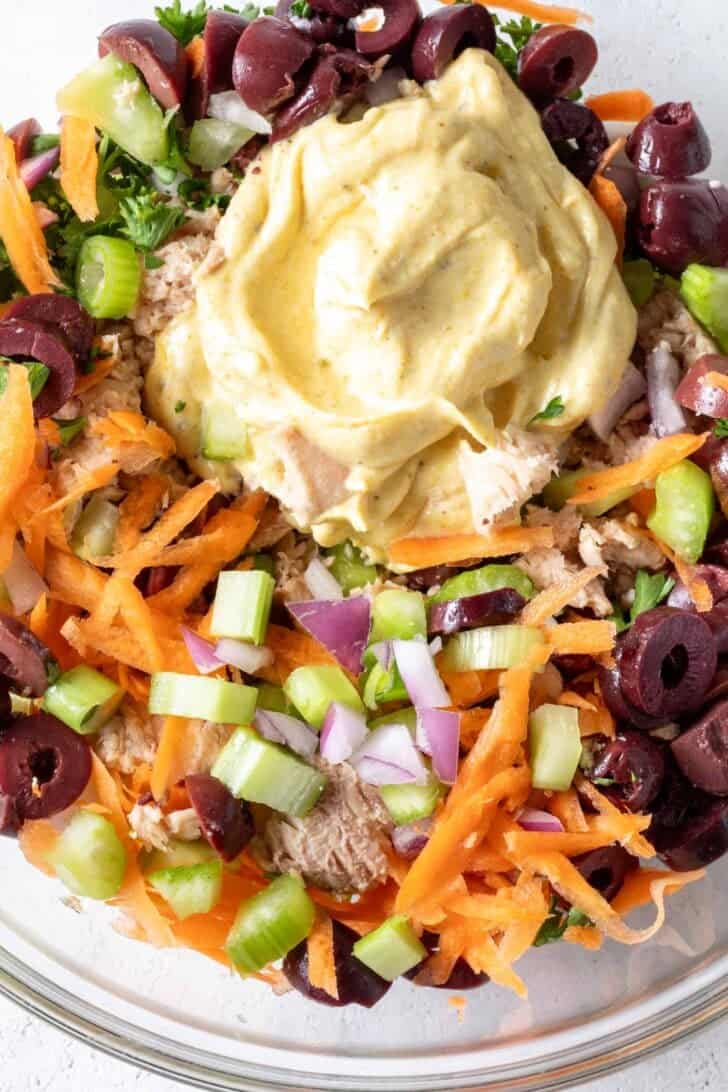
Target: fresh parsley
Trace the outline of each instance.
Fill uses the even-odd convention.
[[[27,369],[30,389],[32,399],[35,400],[43,389],[50,375],[50,370],[41,363],[33,361],[14,361],[0,355],[0,394],[4,393],[7,385],[8,373],[7,364],[20,363]]]
[[[175,403],[174,410],[175,414],[182,413],[185,409],[187,404],[186,401],[180,400]]]
[[[305,19],[310,18],[312,11],[310,4],[305,0],[293,0],[289,10],[289,14]]]
[[[589,918],[581,911],[574,907],[566,908],[555,897],[552,901],[549,915],[543,923],[533,943],[533,947],[540,947],[561,940],[568,927],[588,925],[592,924]]]
[[[119,202],[119,213],[123,223],[119,233],[129,240],[141,251],[150,253],[159,248],[168,237],[185,220],[185,214],[182,208],[165,203],[158,194],[147,192],[139,195],[122,198]]]
[[[61,444],[67,446],[85,429],[87,422],[87,418],[83,416],[76,417],[78,418],[65,420],[61,419],[53,419],[58,428]]]
[[[177,191],[178,196],[188,207],[199,211],[203,211],[212,206],[216,206],[223,212],[228,206],[231,199],[230,194],[216,194],[211,191],[207,182],[203,179],[190,178],[183,181],[179,184]]]
[[[656,607],[669,595],[675,585],[675,580],[662,573],[650,574],[644,570],[640,570],[636,576],[634,601],[630,613],[630,621],[633,623],[639,615]]]
[[[565,411],[565,405],[561,396],[557,396],[552,399],[542,411],[534,416],[528,424],[533,424],[542,421],[548,421],[560,417]]]
[[[728,418],[719,418],[716,422],[713,432],[716,437],[720,439],[728,438]]]
[[[200,0],[188,11],[182,11],[181,0],[174,0],[169,7],[155,7],[155,15],[160,25],[174,35],[182,46],[186,46],[204,30],[209,9],[205,0]]]
[[[506,69],[514,81],[517,81],[519,55],[534,33],[540,29],[542,25],[525,16],[519,20],[513,19],[503,22],[493,15],[497,31],[496,57]]]

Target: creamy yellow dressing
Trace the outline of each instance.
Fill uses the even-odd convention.
[[[195,306],[160,337],[146,388],[150,407],[192,460],[199,452],[199,417],[205,403],[233,407],[250,438],[247,456],[231,464],[203,464],[206,473],[235,472],[279,497],[296,524],[327,545],[349,536],[382,559],[396,536],[472,529],[473,520],[461,467],[463,444],[477,450],[495,444],[506,426],[524,429],[555,395],[562,398],[566,412],[539,430],[556,441],[606,401],[617,385],[634,343],[636,318],[614,263],[616,245],[611,228],[587,192],[558,162],[542,131],[537,114],[491,54],[469,49],[439,79],[348,123],[329,115],[264,153],[257,173],[248,172],[217,234],[227,260],[197,279]],[[308,483],[322,451],[323,483]],[[180,399],[188,404],[183,415],[173,410]]]

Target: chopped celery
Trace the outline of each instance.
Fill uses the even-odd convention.
[[[586,469],[571,471],[565,471],[550,481],[543,491],[543,497],[547,506],[554,511],[559,511],[578,490],[580,481],[590,472]],[[604,514],[633,495],[638,488],[631,488],[621,489],[600,500],[577,506],[587,518],[595,518]]]
[[[367,934],[354,944],[352,951],[353,955],[366,966],[387,981],[393,981],[410,970],[427,957],[427,950],[417,936],[405,915],[395,915],[384,922],[377,929]]]
[[[269,964],[284,957],[288,952],[307,937],[313,927],[316,910],[299,876],[283,875],[274,880],[267,888],[241,904],[225,944],[225,950],[238,971],[243,974],[251,974],[259,971]]]
[[[282,687],[273,684],[263,683],[258,689],[258,693],[257,708],[274,712],[279,712],[291,715],[295,715],[296,711],[284,692]]]
[[[685,460],[658,475],[655,483],[656,505],[647,522],[648,527],[658,538],[669,546],[683,559],[689,563],[697,562],[703,551],[714,512],[714,495],[710,476],[693,462]]]
[[[250,453],[245,423],[240,419],[231,405],[217,401],[203,407],[201,433],[201,453],[203,458],[215,461],[229,461],[244,457]]]
[[[405,725],[413,736],[415,735],[417,726],[417,713],[414,707],[410,706],[376,718],[369,721],[368,727],[372,731],[383,725],[393,723]]]
[[[142,863],[144,872],[150,872],[183,868],[188,868],[217,858],[215,852],[207,841],[201,840],[187,842],[176,839],[170,839],[166,850],[153,850],[144,854]]]
[[[254,135],[253,131],[233,122],[210,118],[195,121],[191,129],[187,154],[189,161],[207,171],[213,171],[227,164],[235,153]]]
[[[139,258],[132,243],[124,239],[101,236],[91,236],[84,241],[79,253],[76,270],[76,284],[78,299],[92,317],[99,319],[120,319],[126,317],[133,309],[137,300],[141,283],[141,268]]]
[[[257,692],[255,688],[229,682],[216,678],[207,678],[168,672],[152,675],[149,702],[149,710],[152,714],[196,718],[222,724],[246,725],[251,723],[255,713]]]
[[[60,837],[50,857],[50,861],[57,875],[69,890],[78,895],[105,901],[117,895],[122,885],[127,859],[126,850],[113,825],[109,820],[94,812],[82,811],[76,813]]]
[[[43,708],[78,733],[83,735],[96,733],[113,716],[124,698],[124,690],[101,673],[85,665],[80,665],[62,674],[46,691],[43,700]]]
[[[373,710],[384,704],[396,701],[406,701],[410,699],[394,659],[388,669],[383,668],[379,662],[375,660],[368,672],[364,681],[363,698],[366,708]]]
[[[427,622],[424,598],[420,593],[403,589],[386,589],[374,597],[372,608],[371,631],[369,640],[370,646],[383,640],[394,639],[409,640],[418,636],[427,638]]]
[[[331,703],[337,701],[359,712],[363,711],[362,701],[355,688],[341,668],[331,665],[305,666],[297,669],[289,675],[283,686],[285,694],[306,721],[317,730],[321,728]]]
[[[361,551],[351,543],[347,541],[325,551],[327,557],[331,559],[330,571],[341,586],[345,594],[349,594],[353,590],[373,583],[377,578],[377,569],[375,565],[367,564]]]
[[[518,666],[525,662],[530,652],[543,643],[543,634],[539,628],[520,625],[500,625],[461,632],[454,636],[446,643],[441,666],[448,671],[458,671],[504,669]]]
[[[534,587],[529,577],[521,570],[514,565],[494,564],[461,573],[446,580],[437,592],[430,597],[430,602],[439,603],[472,596],[511,587],[527,599],[533,595]]]
[[[212,635],[219,638],[228,638],[263,645],[272,603],[275,581],[269,574],[260,570],[244,571],[222,571],[218,578],[210,629]]]
[[[30,361],[16,361],[27,369],[28,375],[28,379],[32,398],[34,401],[43,389],[50,375],[50,370],[44,365],[38,362]],[[4,394],[7,384],[8,371],[6,366],[0,367],[0,395]],[[0,356],[0,360],[5,359]]]
[[[110,53],[80,73],[57,93],[57,105],[61,114],[79,117],[93,124],[133,157],[150,166],[164,163],[168,157],[170,146],[168,127],[164,114],[148,90],[136,69]]]
[[[646,259],[643,258],[624,262],[622,270],[623,280],[635,307],[639,309],[645,305],[653,295],[657,281],[657,274],[654,266]]]
[[[119,508],[99,494],[93,496],[74,525],[70,540],[71,549],[78,557],[89,561],[108,556],[114,552],[114,543],[120,516]]]
[[[718,342],[723,353],[728,351],[728,269],[712,268],[697,264],[690,264],[682,275],[681,294],[691,313],[705,326]]]
[[[264,804],[280,812],[299,817],[307,814],[317,802],[326,785],[326,777],[285,748],[263,739],[250,729],[240,728],[232,736],[219,755],[211,772],[228,787],[234,796],[251,802]]]
[[[193,915],[207,913],[213,909],[221,899],[223,868],[221,859],[204,861],[194,865],[161,869],[147,874],[147,881],[167,902],[179,920],[183,920]]]
[[[431,772],[425,785],[407,784],[384,785],[380,787],[380,794],[384,803],[396,825],[403,825],[431,816],[446,790],[444,786]]]
[[[544,704],[532,713],[529,720],[529,739],[530,761],[533,787],[542,790],[564,791],[570,787],[577,769],[582,752],[578,710],[572,707]]]

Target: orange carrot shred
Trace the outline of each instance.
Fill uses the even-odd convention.
[[[633,495],[629,501],[630,507],[645,521],[648,519],[654,510],[656,503],[656,495],[654,489],[642,489]]]
[[[88,428],[91,433],[99,436],[110,446],[118,449],[130,444],[140,444],[148,447],[162,458],[166,458],[175,453],[175,443],[172,437],[162,428],[145,418],[139,413],[128,411],[112,411],[97,420]]]
[[[613,181],[600,174],[595,174],[589,186],[590,193],[609,221],[614,233],[617,243],[617,254],[616,259],[618,266],[622,264],[626,236],[627,206],[621,193]]]
[[[500,676],[500,671],[482,671],[448,672],[440,669],[441,677],[455,707],[464,708],[476,705],[497,694]]]
[[[189,75],[193,79],[199,77],[203,70],[205,62],[205,47],[203,35],[197,35],[187,46],[185,50],[189,61],[190,67]]]
[[[390,559],[392,563],[421,568],[442,564],[453,564],[474,558],[502,557],[553,545],[553,530],[547,527],[528,528],[514,526],[494,529],[486,535],[468,534],[443,536],[430,538],[412,538],[395,540],[390,547]]]
[[[160,550],[171,542],[202,512],[209,501],[219,490],[218,482],[204,481],[188,491],[165,512],[153,527],[142,536],[139,542],[121,561],[119,568],[126,575],[134,577],[145,568]]]
[[[548,628],[545,632],[552,654],[565,655],[587,654],[592,656],[609,651],[615,646],[616,630],[614,623],[607,621],[580,621],[582,622],[564,623]]]
[[[589,828],[578,795],[574,789],[570,789],[554,793],[548,802],[548,809],[555,817],[559,819],[567,832],[572,833],[586,833]]]
[[[308,975],[312,986],[321,989],[334,998],[339,999],[338,985],[334,952],[333,925],[331,918],[327,915],[319,914],[307,941],[308,955]]]
[[[22,852],[28,862],[43,873],[51,877],[56,874],[50,862],[50,857],[57,844],[59,833],[49,820],[25,821],[18,834],[18,840]]]
[[[602,568],[592,567],[582,569],[579,573],[572,577],[542,591],[526,605],[521,614],[521,624],[534,626],[542,625],[549,619],[558,615],[572,600],[581,591],[604,572]]]
[[[673,564],[679,578],[688,590],[698,612],[703,613],[710,611],[714,605],[712,592],[705,579],[699,576],[694,567],[683,560],[665,543],[655,535],[648,532],[649,536],[656,544],[668,560]]]
[[[590,14],[574,8],[542,3],[531,0],[498,0],[497,7],[508,11],[527,16],[539,22],[562,24],[573,26],[579,21],[592,22],[593,18]],[[448,0],[449,3],[455,0]]]
[[[702,446],[708,434],[698,435],[679,433],[656,441],[641,457],[627,463],[587,474],[579,481],[579,492],[568,500],[568,504],[583,504],[606,497],[618,490],[642,486],[645,482],[654,480],[657,475],[690,456]]]
[[[8,377],[5,390],[0,400],[0,419],[2,423],[0,434],[0,521],[5,531],[0,547],[0,571],[6,569],[10,562],[15,534],[13,515],[14,504],[27,479],[33,465],[35,449],[35,434],[33,416],[33,407],[27,369],[19,365],[10,364],[8,368]]]
[[[99,216],[97,196],[98,157],[96,147],[96,130],[93,124],[81,118],[67,116],[62,119],[61,128],[60,160],[61,172],[60,178],[63,191],[72,208],[81,221],[92,222]]]
[[[53,290],[60,282],[49,261],[45,237],[37,219],[29,193],[19,174],[14,143],[0,127],[0,239],[4,244],[14,270],[20,280],[30,294],[45,293]]]
[[[61,511],[76,501],[82,499],[86,494],[109,484],[115,477],[119,468],[117,464],[111,463],[86,473],[86,474],[78,480],[77,484],[60,498],[41,511],[40,515],[46,515],[53,512]]]
[[[93,370],[86,374],[80,374],[77,378],[75,389],[75,394],[78,395],[85,393],[96,386],[112,372],[118,361],[115,355],[111,354],[107,356],[98,358],[94,363]]]
[[[120,516],[115,538],[116,548],[123,554],[138,544],[142,532],[153,520],[165,494],[169,488],[169,480],[161,474],[147,474],[134,479],[130,491],[119,506]]]
[[[654,109],[654,100],[645,92],[639,89],[620,90],[590,97],[586,99],[585,105],[595,113],[603,121],[612,121],[639,122]]]

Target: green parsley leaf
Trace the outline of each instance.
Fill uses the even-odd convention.
[[[553,398],[542,411],[534,416],[528,424],[533,424],[542,421],[546,421],[554,419],[562,415],[565,411],[565,406],[563,400],[560,395]]]
[[[175,403],[174,410],[175,414],[182,413],[185,409],[187,404],[186,401],[180,400]]]
[[[637,574],[635,585],[635,597],[630,613],[630,620],[632,624],[640,614],[657,606],[668,596],[675,585],[675,581],[671,578],[662,573],[650,574],[644,570],[640,570]]]
[[[87,417],[80,416],[74,419],[53,419],[58,428],[62,445],[67,446],[84,430],[87,424]]]
[[[212,193],[207,182],[203,179],[191,178],[181,182],[178,187],[178,196],[188,207],[199,211],[203,211],[212,206],[217,206],[222,212],[227,208],[231,200],[230,194],[216,194]]]
[[[616,780],[612,778],[591,778],[592,784],[598,787],[612,787],[617,784]]]
[[[31,145],[31,155],[35,156],[60,145],[60,136],[57,134],[39,134],[33,138]]]
[[[719,418],[716,422],[713,432],[716,437],[720,439],[728,438],[728,418]]]
[[[146,269],[151,270],[157,269],[162,267],[164,263],[161,259],[150,253],[146,253],[144,256],[144,264]]]
[[[540,947],[561,940],[568,927],[590,925],[591,921],[583,912],[574,907],[568,909],[561,904],[558,899],[553,897],[549,915],[543,923],[533,943],[533,947]]]
[[[517,82],[518,60],[520,53],[535,32],[541,28],[542,24],[537,23],[525,16],[519,20],[513,19],[504,22],[493,16],[497,29],[497,40],[495,55],[508,72],[512,79]]]
[[[622,609],[618,605],[614,604],[614,608],[613,612],[606,620],[614,623],[616,628],[616,633],[619,634],[628,629],[631,623],[626,618]]]
[[[159,196],[152,193],[147,193],[139,196],[122,198],[119,202],[119,212],[123,222],[120,233],[142,251],[154,252],[185,219],[185,213],[181,208],[166,204]]]
[[[293,0],[289,10],[289,14],[305,19],[311,17],[312,10],[307,0]]]
[[[204,30],[207,18],[208,8],[205,0],[198,0],[194,7],[188,11],[182,11],[181,0],[174,0],[169,7],[155,7],[155,15],[160,25],[172,33],[182,46],[186,46]]]
[[[20,363],[27,369],[32,400],[36,399],[43,389],[50,375],[50,370],[44,365],[35,361],[12,361],[8,358],[0,356],[0,360],[3,364]],[[4,393],[7,386],[8,374],[8,368],[4,365],[0,370],[0,396]]]

